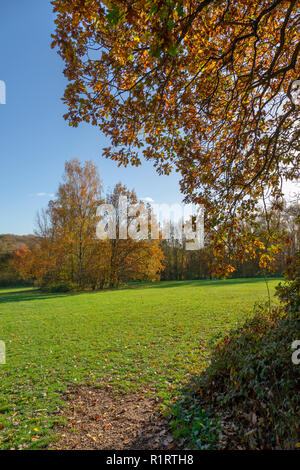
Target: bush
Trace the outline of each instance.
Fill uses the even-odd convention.
[[[53,282],[42,288],[42,290],[52,293],[64,293],[76,290],[76,285],[72,283],[68,282]]]
[[[193,393],[193,390],[186,390],[170,407],[166,415],[170,417],[170,426],[172,434],[179,444],[191,450],[214,450],[218,448],[218,437],[220,430],[218,422],[211,414],[208,409],[199,406],[199,401],[197,395]]]
[[[300,365],[294,365],[291,359],[292,354],[291,345],[293,341],[300,338],[300,316],[298,311],[286,313],[285,309],[277,307],[270,310],[266,308],[261,308],[252,319],[248,320],[243,326],[233,331],[224,339],[215,346],[210,367],[206,371],[200,382],[199,391],[202,397],[213,404],[216,412],[230,430],[230,440],[226,443],[227,447],[235,446],[232,440],[233,434],[243,448],[257,449],[276,448],[286,449],[293,448],[299,439],[300,385]]]

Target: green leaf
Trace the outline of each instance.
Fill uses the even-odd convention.
[[[154,16],[156,14],[158,7],[157,5],[153,5],[150,9],[148,15],[150,17]]]
[[[172,30],[174,28],[175,24],[173,20],[171,19],[169,19],[167,23],[168,25],[168,30]]]
[[[121,20],[123,16],[124,13],[121,12],[119,7],[117,6],[115,6],[109,10],[106,16],[107,22],[108,22],[108,26],[117,26]]]
[[[151,57],[159,58],[161,51],[160,46],[157,44],[152,44],[150,48],[149,53]]]
[[[184,15],[184,11],[183,6],[181,2],[179,2],[176,9],[177,9],[177,14],[178,12],[179,17],[183,17]]]
[[[175,57],[176,56],[178,52],[178,48],[176,44],[174,44],[170,43],[168,50],[168,53],[173,57]]]

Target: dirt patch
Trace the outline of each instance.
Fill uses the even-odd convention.
[[[179,443],[175,443],[169,431],[168,423],[160,414],[158,410],[158,403],[154,400],[140,394],[125,395],[116,397],[112,390],[108,389],[104,390],[82,387],[67,393],[65,397],[69,411],[64,410],[60,412],[67,417],[68,422],[66,426],[57,428],[56,431],[61,437],[59,441],[50,448],[55,449],[87,449],[110,450],[151,450],[180,449]]]

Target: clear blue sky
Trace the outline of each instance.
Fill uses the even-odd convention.
[[[0,161],[1,165],[0,204],[0,233],[28,234],[33,232],[36,211],[46,206],[52,194],[56,192],[64,167],[64,162],[74,157],[78,157],[81,161],[92,160],[97,163],[105,188],[111,187],[119,181],[136,190],[139,197],[150,197],[157,203],[175,203],[181,201],[177,175],[159,176],[148,162],[138,168],[118,168],[116,164],[101,157],[103,149],[108,143],[96,128],[83,124],[76,129],[69,127],[62,116],[67,110],[61,101],[66,82],[62,73],[63,62],[56,52],[50,48],[51,37],[54,27],[54,17],[49,0],[15,0],[11,2],[0,1],[0,79],[6,82],[7,100],[5,105],[0,104]]]

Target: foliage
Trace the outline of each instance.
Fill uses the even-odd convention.
[[[1,255],[6,254],[11,254],[18,248],[25,245],[29,248],[30,248],[35,245],[37,241],[35,235],[25,235],[19,236],[21,235],[5,234],[1,234],[0,237],[0,253]]]
[[[299,311],[292,315],[288,314],[280,307],[267,308],[262,306],[258,308],[254,317],[246,321],[244,325],[232,331],[216,345],[212,355],[212,362],[201,379],[199,387],[200,399],[210,403],[214,410],[222,420],[226,434],[226,425],[230,430],[225,445],[230,448],[263,449],[285,449],[294,448],[298,441],[300,402],[299,398],[300,376],[300,367],[292,363],[292,353],[291,346],[294,340],[299,338],[300,330]]]
[[[138,251],[136,244],[122,241],[118,239],[116,242],[102,243],[94,257],[88,261],[89,268],[84,270],[85,284],[94,287],[103,287],[109,284],[118,285],[128,281],[149,278],[156,279],[159,275],[162,280],[181,280],[213,278],[213,252],[209,233],[205,233],[205,248],[201,250],[186,251],[184,240],[176,240],[173,234],[169,240],[161,240],[152,244],[140,243]],[[274,255],[273,275],[277,276],[282,274],[286,269],[290,270],[296,253],[300,246],[300,227],[297,223],[299,211],[299,206],[296,202],[284,203],[284,208],[280,212],[274,208],[270,213],[270,223],[274,229],[283,226],[288,236],[288,244]],[[26,236],[0,235],[0,286],[32,285],[33,280],[28,277],[28,272],[21,272],[21,266],[10,259],[21,253],[24,248],[29,248],[38,254],[33,248],[38,245],[39,240],[37,236]],[[254,258],[240,263],[238,258],[232,259],[236,268],[230,277],[262,277],[266,275],[265,271],[260,268],[258,258]],[[126,195],[131,202],[138,201],[135,193],[119,183],[106,196],[106,202],[112,202],[117,211],[118,198],[121,194]],[[268,241],[264,238],[265,228],[265,222],[262,212],[257,216],[257,227],[256,236],[262,244],[266,245]],[[111,273],[98,259],[105,259],[110,252],[114,252],[113,269]],[[160,267],[157,263],[158,259],[162,259],[157,249],[163,251],[164,259],[161,263],[161,270],[158,274]],[[124,249],[129,255],[123,258]],[[74,283],[70,286],[75,290],[76,286]],[[247,222],[243,224],[251,230]],[[139,256],[142,251],[147,256]],[[227,262],[231,262],[229,254]],[[106,259],[106,263],[110,263],[110,259]],[[151,258],[153,262],[152,267],[150,263]],[[146,270],[145,259],[148,265]]]
[[[222,281],[198,281],[150,283],[135,285],[130,288],[97,292],[51,294],[29,289],[0,291],[1,326],[0,339],[6,342],[7,360],[5,365],[0,365],[0,424],[0,445],[1,449],[20,448],[38,448],[45,445],[45,439],[53,439],[53,426],[57,419],[57,407],[62,405],[61,394],[69,386],[88,384],[95,386],[112,386],[116,391],[133,393],[138,390],[162,396],[164,409],[168,409],[174,399],[181,394],[183,384],[206,368],[209,360],[211,338],[217,334],[223,335],[250,313],[253,302],[258,298],[266,299],[265,283],[260,279],[240,280]],[[274,290],[276,281],[270,281],[270,289]]]
[[[181,397],[172,404],[169,411],[171,418],[170,425],[174,438],[180,442],[184,443],[186,448],[193,450],[215,450],[218,446],[218,441],[220,429],[219,424],[216,419],[212,417],[208,409],[202,408],[199,405],[199,401],[197,396],[187,393]]]
[[[160,173],[168,174],[174,169],[181,174],[181,188],[187,201],[205,204],[207,229],[212,235],[215,274],[220,275],[232,271],[234,266],[226,261],[228,252],[234,253],[236,259],[248,259],[256,253],[261,259],[261,267],[267,269],[272,266],[274,254],[286,238],[278,230],[266,230],[267,247],[257,243],[255,219],[259,202],[271,196],[276,205],[281,206],[282,190],[281,179],[293,180],[299,176],[299,108],[294,94],[299,76],[299,14],[296,0],[263,0],[232,2],[225,0],[137,0],[133,1],[83,0],[53,0],[56,28],[52,41],[65,63],[65,75],[69,82],[64,95],[64,101],[68,107],[65,117],[74,128],[81,122],[88,122],[98,127],[111,141],[111,146],[103,150],[104,155],[124,165],[140,165],[143,157],[152,161]],[[243,226],[245,219],[254,226],[250,231]]]
[[[205,246],[202,250],[186,251],[184,240],[178,240],[173,236],[168,240],[162,240],[160,244],[166,260],[166,267],[162,273],[161,279],[166,280],[178,280],[191,279],[212,278],[214,261],[213,247],[210,238],[210,232],[205,233]],[[299,203],[290,201],[285,203],[279,212],[275,207],[269,209],[269,224],[273,231],[283,227],[287,235],[287,244],[280,247],[277,251],[272,247],[267,248],[266,252],[272,255],[272,275],[282,275],[286,269],[290,270],[291,264],[296,256],[296,252],[300,249],[300,227],[297,221],[299,217]],[[232,256],[228,251],[226,254],[226,264],[232,262],[236,268],[231,275],[231,277],[259,277],[270,276],[270,272],[260,267],[264,257],[249,256],[250,258],[241,262],[238,256]],[[264,237],[267,231],[266,222],[264,216],[264,212],[261,208],[256,218],[256,228],[255,235],[259,243],[265,248],[268,244],[268,237]],[[243,230],[247,230],[251,231],[251,225],[245,221]]]
[[[49,283],[43,290],[44,291],[54,293],[64,293],[72,291],[77,289],[77,285],[76,284],[68,283],[67,282],[63,283],[51,282],[53,283]]]
[[[300,311],[300,251],[294,257],[290,259],[289,265],[285,275],[286,279],[284,284],[280,283],[276,288],[276,295],[279,297],[287,312],[294,314]]]
[[[68,290],[88,288],[95,289],[111,286],[118,287],[121,282],[133,280],[155,280],[159,278],[159,274],[163,267],[163,254],[158,245],[158,241],[138,240],[100,240],[96,238],[96,227],[99,220],[97,209],[100,203],[104,202],[101,196],[101,184],[96,165],[89,161],[81,164],[76,158],[65,164],[64,181],[59,187],[56,199],[50,201],[46,210],[38,217],[38,243],[31,250],[24,246],[15,251],[11,265],[18,274],[24,279],[35,280],[38,286],[49,288],[53,292],[62,292]],[[134,191],[130,192],[125,186],[118,184],[114,187],[113,196],[107,195],[107,202],[114,202],[117,207],[119,196],[123,194],[131,195],[131,203],[136,203],[137,199]]]
[[[119,200],[120,196],[126,197],[129,207],[138,203],[137,195],[134,190],[130,191],[123,184],[117,183],[111,192],[107,194],[105,202],[111,204],[114,208],[116,212],[117,229],[115,239],[109,240],[110,251],[111,255],[108,272],[110,286],[117,287],[123,282],[136,281],[159,280],[161,271],[164,269],[164,256],[157,240],[151,240],[149,230],[149,216],[146,222],[148,229],[148,239],[142,239],[134,240],[129,237],[124,241],[119,233],[120,227]],[[134,218],[128,215],[127,220],[127,228],[129,228]],[[145,210],[146,217],[150,215],[147,209],[144,204],[140,202]]]
[[[10,286],[25,285],[30,285],[31,282],[20,277],[20,273],[17,272],[11,264],[11,260],[14,252],[24,247],[31,248],[37,243],[37,238],[33,235],[27,235],[23,236],[8,234],[2,234],[0,237],[0,287]]]

